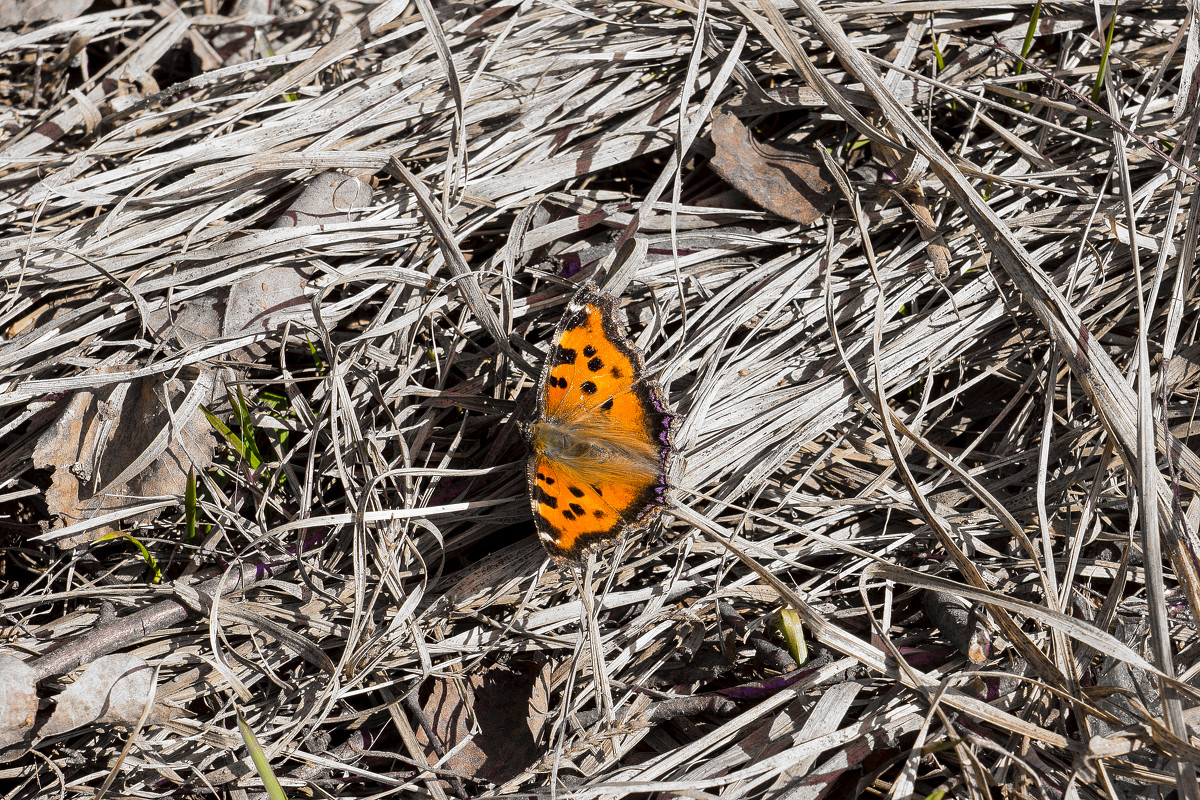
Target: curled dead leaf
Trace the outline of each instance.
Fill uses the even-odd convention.
[[[473,777],[500,783],[520,773],[538,758],[541,733],[549,714],[548,691],[549,667],[526,663],[514,667],[496,666],[468,676],[431,679],[423,710],[438,740],[435,748],[423,727],[417,732],[417,740],[424,747],[431,766],[439,761],[438,753],[454,752],[440,766],[465,777]]]
[[[280,328],[291,316],[307,314],[311,304],[309,283],[312,271],[305,265],[281,264],[258,271],[238,281],[229,289],[222,328],[224,335],[253,331],[268,331]],[[359,211],[369,205],[373,195],[370,185],[360,178],[342,171],[332,171],[314,176],[291,205],[272,225],[272,229],[344,223],[356,217]],[[232,355],[234,359],[244,362],[255,361],[270,349],[264,343],[256,343]]]
[[[69,527],[111,512],[143,506],[148,498],[181,497],[189,470],[202,471],[211,464],[215,443],[199,405],[212,403],[215,383],[213,374],[205,370],[190,385],[177,378],[150,377],[75,393],[56,421],[41,434],[32,455],[36,467],[53,469],[52,482],[45,496],[49,511]],[[113,525],[102,523],[56,539],[57,546],[68,548],[97,539],[114,530]],[[125,516],[122,521],[145,521],[155,517],[162,505]]]
[[[212,368],[204,365],[171,377],[154,376],[77,392],[70,398],[57,420],[41,434],[32,457],[37,468],[53,469],[52,483],[45,496],[49,511],[66,526],[79,526],[73,531],[53,538],[58,546],[68,548],[95,540],[115,530],[115,525],[152,521],[168,505],[161,498],[182,499],[189,471],[202,472],[211,465],[216,443],[200,406],[219,407],[224,400],[224,389]],[[153,337],[185,347],[198,347],[225,335],[278,329],[290,316],[309,309],[309,269],[289,264],[270,267],[241,279],[226,292],[210,292],[166,309],[158,308],[146,315]],[[345,172],[334,171],[314,176],[273,228],[344,223],[370,203],[373,190],[363,179]],[[235,361],[254,361],[270,348],[260,341],[228,355]],[[116,519],[89,527],[86,522],[111,513]]]
[[[132,726],[141,718],[152,690],[153,668],[141,658],[128,654],[113,654],[96,659],[84,671],[77,680],[57,696],[55,710],[39,734],[39,738],[57,735],[97,721]]]
[[[0,28],[26,26],[45,21],[64,22],[75,19],[87,11],[91,4],[90,0],[5,0],[0,6]]]
[[[6,653],[0,653],[0,698],[4,698],[0,705],[0,753],[14,745],[29,741],[36,716],[37,700],[35,671],[23,661]],[[24,752],[26,748],[22,747],[19,752]],[[6,760],[0,755],[0,761]]]
[[[735,188],[759,206],[780,216],[807,225],[813,224],[832,207],[832,181],[824,166],[803,155],[779,149],[757,141],[732,112],[716,111],[713,118],[712,137],[716,152],[710,163],[713,170]]]

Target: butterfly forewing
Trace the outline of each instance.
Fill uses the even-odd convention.
[[[613,299],[590,292],[581,292],[582,296],[573,300],[556,334],[555,345],[550,355],[551,367],[546,389],[546,415],[553,418],[566,418],[603,406],[610,400],[618,403],[643,373],[641,356],[626,337],[617,319]],[[622,409],[602,409],[619,412],[614,417],[621,419],[620,411],[635,413],[639,410],[635,398],[627,398]]]

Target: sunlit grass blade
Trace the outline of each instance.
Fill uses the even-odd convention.
[[[184,506],[185,514],[185,541],[191,542],[196,538],[197,482],[194,468],[190,468],[185,488]]]
[[[245,448],[245,456],[253,471],[257,471],[263,461],[255,437],[256,432],[251,417],[249,406],[245,399],[240,387],[237,387],[236,400],[231,397],[231,404],[235,417],[238,421],[241,434],[241,439]]]
[[[1042,4],[1042,0],[1038,0],[1032,11],[1026,31],[1021,50],[1021,55],[1022,59],[1026,59],[1031,49],[1032,45],[1039,21]],[[1024,61],[1018,61],[1016,68],[1016,74],[1021,75],[1024,71]],[[1026,84],[1022,83],[1018,87],[1022,92],[1026,91]]]
[[[205,407],[201,406],[201,410],[212,427],[226,442],[235,452],[238,456],[247,462],[253,471],[261,464],[257,457],[257,453],[246,445],[243,438]]]
[[[118,532],[114,532],[101,537],[100,540],[111,540],[119,538],[123,538],[132,543],[139,552],[152,574],[151,581],[154,585],[162,582],[162,572],[155,558],[148,548],[137,539],[129,534]]]
[[[239,730],[247,747],[255,767],[262,781],[268,796],[272,800],[286,800],[287,797],[273,772],[267,759],[252,730],[246,722],[243,716],[239,713],[237,717]]]
[[[1090,98],[1093,102],[1098,102],[1100,92],[1104,82],[1112,46],[1116,22],[1119,10],[1119,0],[1116,0],[1113,7],[1098,70],[1093,85]],[[1093,120],[1089,119],[1087,125],[1087,130],[1091,130]]]
[[[789,653],[798,665],[804,665],[808,659],[807,647],[803,629],[803,625],[800,617],[792,608],[786,608],[781,611],[775,626],[784,638]]]

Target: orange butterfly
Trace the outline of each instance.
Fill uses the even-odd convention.
[[[590,282],[576,292],[559,324],[538,385],[536,419],[521,427],[531,450],[527,472],[535,525],[541,542],[554,559],[579,562],[590,548],[650,523],[666,500],[668,467],[672,458],[671,427],[673,418],[660,386],[646,376],[642,354],[627,334],[617,312],[618,298],[599,293]]]

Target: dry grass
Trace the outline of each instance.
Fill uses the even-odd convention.
[[[1196,707],[1200,460],[1191,449],[1200,361],[1197,315],[1196,33],[1180,3],[1121,4],[1106,48],[1112,5],[1044,8],[1022,64],[1032,3],[553,2],[388,3],[293,3],[235,19],[218,3],[126,7],[34,26],[3,42],[0,269],[0,488],[6,652],[35,670],[45,719],[79,664],[118,652],[157,669],[131,715],[39,732],[24,721],[3,774],[9,798],[261,795],[235,720],[244,715],[290,797],[475,796],[514,792],[577,797],[1196,797]],[[547,562],[532,533],[517,425],[532,407],[532,380],[573,283],[589,276],[623,293],[632,329],[678,410],[681,465],[665,526],[600,554],[583,575]],[[135,539],[88,540],[94,520],[51,531],[50,473],[33,453],[70,398],[118,390],[134,379],[175,392],[175,410],[205,400],[257,454],[224,442],[199,480],[195,536],[175,490],[112,510],[111,523]],[[752,206],[710,171],[712,109],[731,108],[762,142],[827,157],[837,188],[832,213],[808,227]],[[302,276],[303,300],[262,330],[226,325],[190,337],[154,322],[290,273]],[[304,186],[333,169],[376,182],[349,213],[273,228]],[[222,393],[199,394],[216,374],[238,386],[249,410],[243,430]],[[812,660],[797,668],[781,638],[804,626]]]

